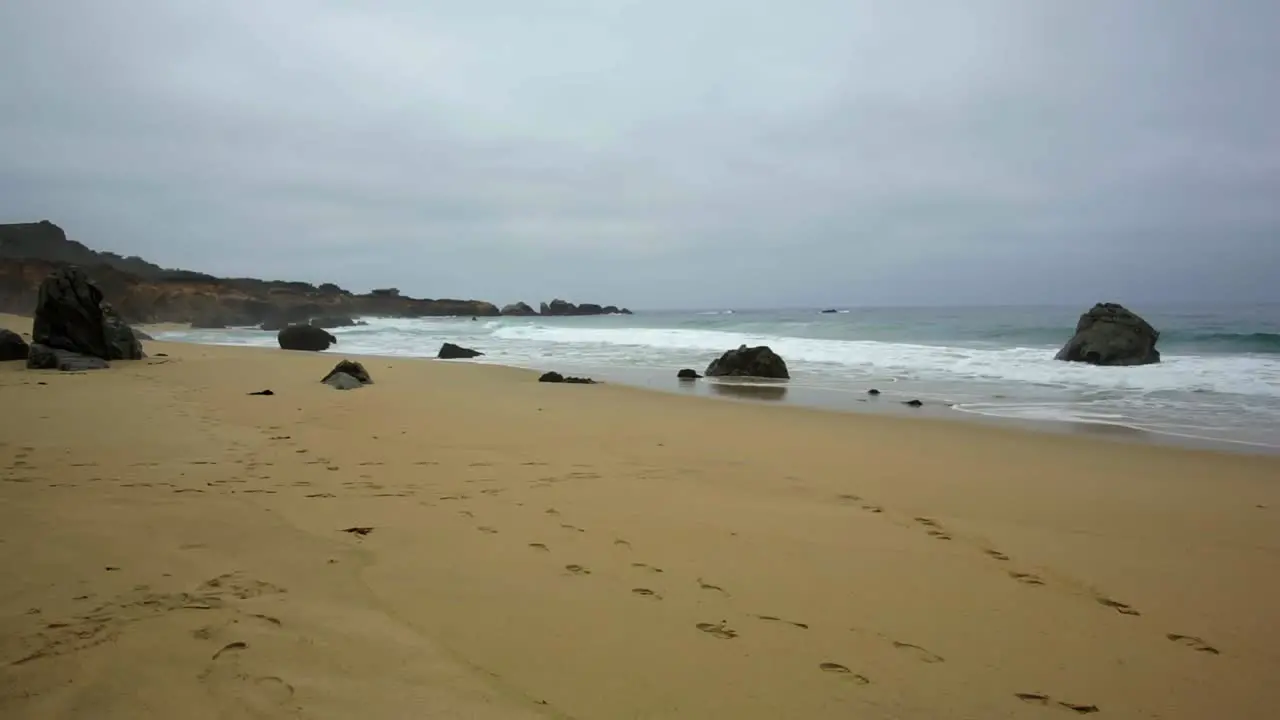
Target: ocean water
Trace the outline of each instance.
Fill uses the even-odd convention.
[[[793,380],[760,396],[777,399],[787,393],[796,402],[865,410],[869,388],[882,390],[881,403],[913,398],[960,413],[1022,421],[1108,425],[1176,437],[1230,443],[1242,449],[1280,450],[1280,305],[1212,308],[1133,307],[1161,331],[1162,364],[1140,367],[1106,368],[1054,361],[1054,354],[1071,335],[1082,308],[857,308],[822,314],[818,309],[660,312],[591,317],[367,319],[368,325],[333,330],[340,341],[335,353],[433,357],[442,342],[451,341],[486,353],[481,362],[591,374],[604,379],[674,389],[674,371],[687,366],[702,371],[717,354],[740,345],[769,345],[787,361]],[[160,332],[159,339],[201,343],[276,346],[275,333],[250,329]]]

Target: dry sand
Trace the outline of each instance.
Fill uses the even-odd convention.
[[[341,355],[147,343],[153,358],[83,375],[25,371],[18,362],[0,367],[0,718],[735,718],[1067,718],[1097,709],[1096,718],[1273,718],[1280,709],[1280,459],[1137,445],[952,422],[879,417],[689,398],[619,387],[543,385],[522,370],[427,361],[364,359],[377,384],[340,393],[317,382]]]

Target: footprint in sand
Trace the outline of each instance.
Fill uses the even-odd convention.
[[[555,516],[560,514],[558,510],[554,508],[547,508],[544,512],[545,514]]]
[[[950,535],[940,530],[936,529],[931,529],[926,532],[930,536],[940,540],[950,540],[952,539]]]
[[[462,510],[457,512],[461,516],[469,518],[473,518],[475,514],[471,511],[467,510]]]
[[[633,562],[630,566],[640,569],[646,570],[653,573],[660,573],[665,572],[661,569],[641,562]]]
[[[565,570],[575,575],[587,575],[591,574],[591,571],[585,567],[577,564],[569,564],[565,566]]]
[[[1139,616],[1140,612],[1127,604],[1104,597],[1096,597],[1095,600],[1102,605],[1113,609],[1122,614],[1134,616]]]
[[[931,664],[945,662],[944,658],[920,646],[908,643],[893,641],[892,644],[894,648],[906,651],[917,657],[920,661]]]
[[[870,684],[870,680],[864,675],[853,673],[851,669],[841,664],[832,662],[824,662],[819,664],[819,668],[822,672],[845,676],[860,686]]]
[[[1009,576],[1019,582],[1027,585],[1036,586],[1041,586],[1045,584],[1041,578],[1033,574],[1029,573],[1010,571]]]
[[[497,534],[498,530],[492,527],[488,526],[480,526],[476,528],[482,532],[488,534]]]
[[[636,595],[657,600],[661,600],[662,596],[653,590],[646,588],[634,588],[630,591]]]
[[[1014,696],[1021,701],[1028,703],[1047,707],[1054,704],[1064,709],[1070,710],[1078,714],[1090,714],[1100,712],[1099,708],[1095,705],[1086,705],[1054,700],[1048,696],[1040,693],[1015,693]]]
[[[863,500],[860,496],[853,494],[841,494],[837,496],[837,499],[857,502]]]
[[[585,533],[585,530],[570,524],[562,523],[561,527],[565,529],[575,531],[581,533]]]
[[[874,514],[883,513],[884,509],[880,506],[871,504],[861,505],[861,509]]]
[[[809,629],[809,625],[804,623],[787,620],[776,616],[766,615],[760,615],[758,614],[753,616],[761,620],[772,622],[778,622],[794,626],[794,627],[807,630]]]
[[[1192,636],[1169,633],[1165,637],[1171,641],[1188,647],[1198,652],[1202,652],[1214,655],[1221,654],[1218,649],[1210,645],[1200,638]]]
[[[991,549],[987,549],[983,551],[988,556],[1000,561],[1006,561],[1011,560],[1009,556],[997,550]]]
[[[532,543],[528,543],[529,547],[539,551],[545,552],[549,552],[549,548],[546,544],[538,542],[534,542]]]
[[[207,684],[214,692],[224,696],[230,702],[240,707],[241,711],[232,714],[243,717],[259,717],[276,716],[291,703],[295,694],[295,688],[278,676],[256,676],[246,672],[235,655],[249,647],[244,642],[235,642],[225,646],[214,655],[210,665],[199,677],[200,681]]]
[[[727,626],[727,621],[722,621],[719,623],[714,623],[700,622],[695,625],[696,629],[719,639],[735,639],[738,635],[736,631]]]
[[[631,548],[631,543],[624,539],[615,539],[612,543],[616,546]]]
[[[719,592],[727,596],[731,595],[725,590],[719,586],[705,582],[701,577],[696,579],[701,589]]]

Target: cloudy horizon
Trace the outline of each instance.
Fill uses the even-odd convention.
[[[0,6],[0,223],[49,219],[88,246],[209,273],[335,283],[356,290],[392,286],[417,296],[536,302],[554,297],[642,308],[854,305],[1047,304],[1280,301],[1280,98],[1274,88],[1280,3],[1179,0],[898,2],[814,0],[789,8],[759,0],[637,3],[602,0],[427,2],[389,0],[369,9],[329,0],[104,3],[87,0],[11,0]]]

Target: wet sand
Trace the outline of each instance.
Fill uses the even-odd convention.
[[[1141,445],[926,418],[834,413],[779,404],[719,402],[612,385],[571,386],[536,383],[536,374],[508,368],[417,360],[363,359],[376,384],[346,393],[317,382],[342,355],[148,342],[151,358],[85,374],[25,371],[18,362],[0,365],[0,573],[0,716],[7,718],[351,718],[1027,718],[1096,717],[1266,718],[1280,705],[1280,484],[1280,458]]]

